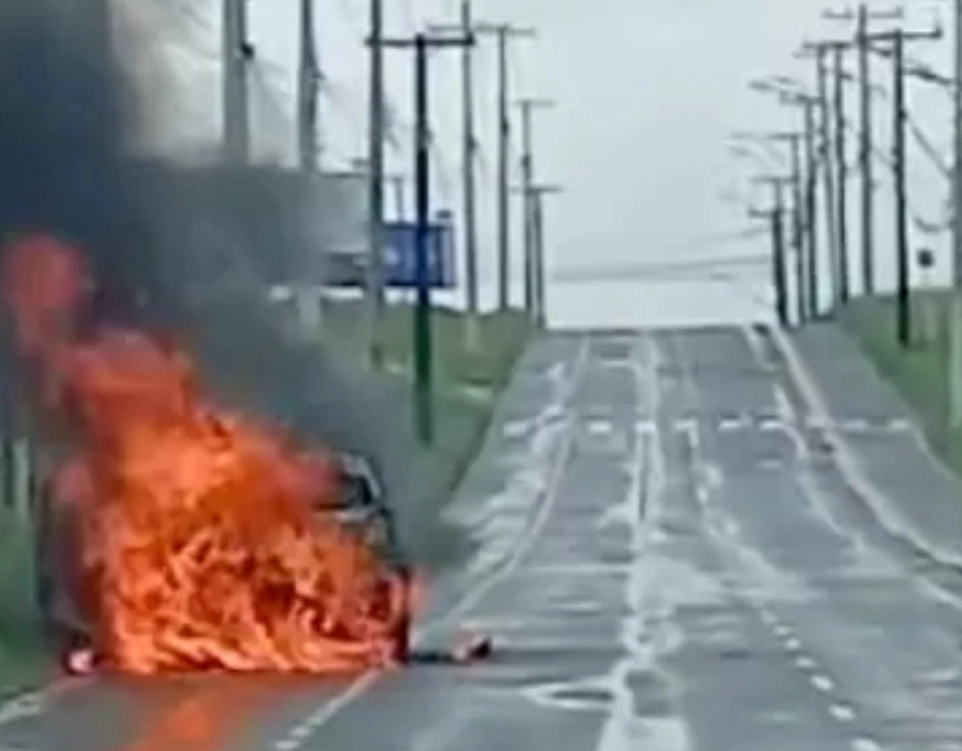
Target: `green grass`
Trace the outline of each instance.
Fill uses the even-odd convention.
[[[35,580],[33,571],[32,534],[28,524],[5,506],[0,509],[0,700],[22,687],[35,684],[52,673],[52,661],[45,651],[39,633],[34,584]]]
[[[516,360],[527,342],[530,327],[524,315],[516,311],[491,313],[478,316],[479,346],[474,352],[468,348],[465,333],[465,317],[462,313],[444,308],[435,308],[431,318],[434,348],[435,406],[435,440],[432,450],[438,470],[444,476],[439,486],[448,492],[455,485],[476,453],[483,438],[497,397],[510,375]],[[337,301],[326,304],[322,337],[330,346],[361,362],[366,356],[366,333],[363,304],[355,301]],[[407,304],[391,305],[386,311],[382,333],[388,376],[410,385],[412,381],[413,324],[413,307]]]
[[[948,341],[947,318],[949,297],[943,290],[914,294],[911,307],[912,329],[912,345],[907,349],[902,348],[896,338],[896,306],[893,298],[865,298],[854,301],[841,313],[840,319],[881,373],[890,380],[916,414],[933,449],[957,472],[962,474],[962,431],[951,428],[948,422],[949,408],[948,375]]]

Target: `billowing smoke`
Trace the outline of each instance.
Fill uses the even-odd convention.
[[[396,388],[371,378],[293,333],[267,299],[267,273],[290,271],[309,254],[309,235],[290,226],[290,216],[276,208],[291,193],[290,180],[280,179],[276,170],[223,168],[201,181],[185,169],[132,155],[136,124],[144,115],[134,89],[104,42],[107,36],[98,8],[104,0],[7,0],[0,7],[0,234],[37,230],[52,232],[82,247],[98,284],[92,324],[111,322],[144,326],[177,336],[197,358],[214,394],[232,404],[284,422],[305,441],[363,453],[375,463],[401,522],[401,532],[417,561],[438,557],[437,539],[451,539],[450,533],[439,534],[435,505],[424,501],[441,492],[429,459],[416,450],[405,424],[396,418],[407,399]],[[119,43],[113,49],[132,50],[136,45]]]

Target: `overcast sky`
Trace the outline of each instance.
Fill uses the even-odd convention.
[[[798,113],[747,87],[749,79],[769,73],[790,74],[812,82],[814,63],[792,58],[804,38],[849,36],[852,24],[821,19],[824,0],[675,0],[474,0],[476,18],[536,27],[538,38],[517,42],[511,54],[513,93],[551,97],[558,105],[538,115],[536,132],[538,177],[566,189],[549,204],[549,264],[558,265],[673,259],[685,255],[765,253],[767,238],[723,245],[705,238],[749,226],[743,208],[721,200],[723,189],[748,190],[752,163],[731,156],[724,141],[731,130],[785,128],[799,123]],[[327,83],[321,114],[325,166],[342,167],[365,150],[367,68],[363,45],[369,0],[317,0],[317,36]],[[251,0],[251,33],[261,60],[254,86],[252,107],[261,150],[283,160],[292,154],[297,0]],[[177,97],[166,106],[181,136],[212,138],[218,126],[218,12],[211,0],[209,7],[195,6],[189,32],[177,33]],[[431,69],[434,124],[439,144],[435,174],[440,201],[459,209],[459,63],[456,51],[439,52]],[[496,163],[494,42],[485,38],[477,54],[477,109],[482,149],[480,169],[482,273],[492,276],[495,233],[493,194]],[[391,168],[410,173],[411,57],[401,51],[387,52],[390,107],[398,113],[400,145],[390,151]],[[909,167],[912,211],[927,221],[945,221],[946,182],[910,138]],[[426,23],[457,20],[458,0],[386,0],[388,33],[406,36]],[[914,82],[909,89],[914,115],[934,145],[948,154],[949,99],[946,93]],[[879,275],[883,285],[891,275],[892,215],[888,172],[879,162]],[[947,73],[951,56],[948,42],[912,46],[908,53]],[[913,3],[908,25],[927,29],[938,6],[948,20],[948,2]],[[889,100],[879,99],[876,112],[879,148],[890,149]],[[872,65],[877,80],[889,89],[891,76],[884,59]],[[943,250],[945,239],[913,233],[913,247],[925,242]],[[854,244],[858,221],[853,180],[851,223]],[[758,204],[765,205],[763,192],[755,191]]]

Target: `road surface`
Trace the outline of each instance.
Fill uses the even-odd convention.
[[[493,661],[464,668],[420,666],[392,675],[362,677],[352,683],[272,678],[99,682],[66,686],[0,713],[0,750],[7,751],[172,751],[178,749],[241,751],[489,751],[495,749],[706,751],[944,751],[962,748],[962,573],[927,556],[879,520],[837,463],[834,450],[766,331],[720,328],[711,330],[553,335],[529,352],[505,398],[485,449],[464,483],[452,513],[474,528],[482,544],[476,559],[436,584],[422,639],[461,625],[490,631],[500,646]],[[862,442],[887,439],[906,427],[900,421],[862,421],[850,414],[831,430],[842,436],[857,429]]]

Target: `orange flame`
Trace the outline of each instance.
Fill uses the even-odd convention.
[[[273,670],[333,673],[388,666],[403,658],[411,606],[409,581],[386,566],[359,536],[318,511],[335,504],[338,490],[330,456],[298,452],[270,427],[218,408],[200,394],[197,374],[188,356],[135,329],[103,329],[81,340],[71,329],[90,288],[79,252],[48,236],[30,236],[7,245],[1,270],[5,298],[13,311],[20,347],[39,364],[48,400],[68,426],[78,451],[56,474],[55,495],[76,510],[81,562],[77,596],[93,620],[95,645],[103,662],[116,669],[137,673],[214,668],[243,671]]]

